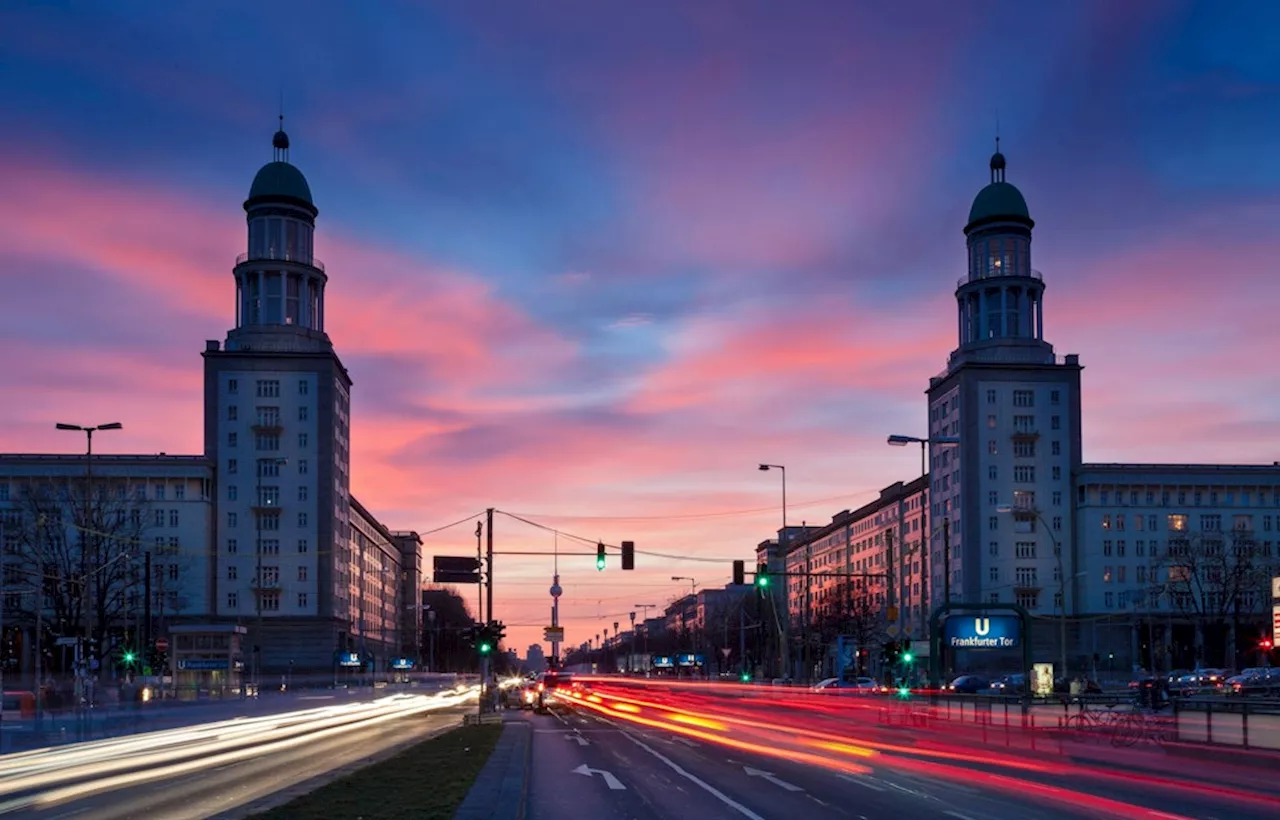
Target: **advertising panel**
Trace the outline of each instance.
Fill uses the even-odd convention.
[[[946,618],[943,627],[943,641],[946,646],[955,649],[1012,649],[1022,646],[1021,624],[1018,617],[1013,615],[956,615]]]

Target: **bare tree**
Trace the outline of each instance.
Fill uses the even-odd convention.
[[[820,638],[823,644],[832,644],[840,635],[849,638],[858,649],[869,649],[883,640],[885,625],[884,611],[875,595],[862,587],[865,582],[849,579],[819,595],[813,611],[815,618],[812,629]]]
[[[56,637],[88,636],[99,660],[106,656],[110,632],[136,613],[129,611],[130,593],[136,594],[142,545],[149,521],[147,501],[130,499],[124,482],[105,480],[95,486],[94,498],[90,499],[81,485],[65,479],[29,483],[21,488],[16,507],[8,512],[11,525],[17,525],[16,554],[9,551],[10,540],[6,535],[5,576],[18,575],[42,587],[49,632]],[[20,596],[25,619],[33,620],[40,596]]]
[[[1222,649],[1221,660],[1226,666],[1237,667],[1238,636],[1245,621],[1257,621],[1265,615],[1270,578],[1280,570],[1280,562],[1256,540],[1251,530],[1240,528],[1227,530],[1209,528],[1196,533],[1185,530],[1171,530],[1166,548],[1152,570],[1160,580],[1171,608],[1193,624],[1198,659],[1204,651],[1208,630],[1214,628],[1225,633],[1225,644]]]

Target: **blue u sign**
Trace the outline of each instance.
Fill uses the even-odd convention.
[[[1018,617],[1010,615],[989,616],[985,615],[973,616],[949,616],[944,623],[944,641],[948,647],[959,649],[1011,649],[1021,645],[1022,636],[1021,623]]]

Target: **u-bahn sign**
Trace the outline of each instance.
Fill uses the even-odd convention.
[[[1022,632],[1020,619],[1014,615],[997,615],[975,614],[966,614],[949,615],[944,622],[943,638],[946,646],[953,649],[1012,649],[1020,647],[1022,643]]]

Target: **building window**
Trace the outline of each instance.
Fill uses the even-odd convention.
[[[261,539],[258,541],[260,553],[264,555],[279,555],[279,539]]]
[[[154,511],[155,527],[164,527],[165,518],[164,511],[158,509]]]
[[[308,463],[306,459],[299,459],[298,464],[298,473],[303,475],[308,474]]]
[[[309,598],[308,593],[297,593],[297,604],[299,608],[308,608],[309,604]]]
[[[1036,559],[1036,546],[1035,542],[1020,541],[1015,544],[1016,549],[1015,556],[1019,559]]]
[[[1060,404],[1060,390],[1052,390],[1050,393],[1050,402],[1052,405],[1056,405]]]
[[[989,567],[989,581],[992,583],[999,583],[999,568],[995,566]]]
[[[994,558],[999,558],[999,542],[995,541],[991,541],[989,544],[989,555]]]
[[[1101,519],[1101,528],[1104,530],[1111,530],[1111,518],[1110,514],[1104,514]]]
[[[1105,607],[1110,608],[1114,608],[1114,593],[1109,591],[1104,593],[1104,603]]]
[[[238,496],[238,489],[236,485],[228,485],[227,490],[227,499],[230,501],[236,501]]]
[[[228,554],[236,554],[238,551],[238,544],[237,539],[229,538],[226,542],[226,546]]]
[[[297,515],[297,526],[300,528],[304,528],[308,526],[308,520],[306,512],[299,512]]]
[[[989,516],[989,531],[999,531],[999,516]]]
[[[298,387],[298,395],[309,395],[309,383],[307,379],[304,378],[299,380]]]
[[[298,487],[298,501],[304,502],[308,500],[308,490],[307,486],[303,485]]]
[[[1061,427],[1061,421],[1060,416],[1054,415],[1051,418],[1051,430],[1059,430]]]
[[[154,490],[153,494],[155,500],[165,500],[165,488],[163,484],[158,484],[154,486]]]
[[[228,474],[237,474],[238,470],[238,463],[236,459],[229,459],[227,463],[227,468]]]
[[[1054,516],[1052,520],[1052,529],[1055,531],[1062,531],[1062,516]]]
[[[987,404],[993,405],[997,403],[997,391],[994,389],[987,389]]]
[[[260,514],[258,518],[258,525],[261,530],[268,531],[278,531],[280,528],[281,518],[278,509]]]
[[[1018,465],[1014,467],[1014,481],[1020,483],[1035,483],[1035,469],[1034,465]]]
[[[1062,470],[1060,466],[1052,466],[1052,479],[1056,481],[1060,481],[1062,477]]]
[[[989,594],[989,602],[994,604],[995,603],[999,603],[1000,598],[999,593],[993,592]]]
[[[1061,491],[1053,491],[1051,495],[1052,506],[1057,507],[1062,506],[1063,496]]]
[[[256,385],[256,397],[261,398],[275,398],[280,396],[280,384],[279,380],[257,380]]]
[[[232,421],[238,420],[238,406],[232,405],[227,407],[227,420]]]
[[[1169,531],[1183,532],[1187,531],[1188,525],[1188,516],[1184,514],[1170,514],[1166,517]]]
[[[1126,573],[1127,565],[1119,565],[1117,568],[1117,582],[1122,584],[1126,582]]]
[[[308,575],[306,566],[299,566],[297,569],[297,580],[300,582],[306,582],[308,579],[307,575]]]
[[[238,380],[234,378],[228,380],[227,384],[228,394],[238,394]]]
[[[1126,553],[1126,540],[1122,539],[1116,540],[1116,553],[1117,557],[1124,557]]]
[[[171,509],[168,516],[169,522],[169,526],[172,528],[177,528],[180,524],[179,511],[175,509]]]
[[[238,434],[235,432],[230,432],[227,439],[228,447],[238,447]]]
[[[1110,557],[1113,553],[1113,540],[1103,540],[1103,556]]]
[[[228,528],[237,528],[237,514],[234,512],[228,512],[227,517],[227,522]]]
[[[307,553],[309,549],[307,539],[298,539],[297,544],[297,549],[298,553]]]
[[[258,451],[278,451],[280,448],[280,436],[276,434],[260,434],[255,437],[255,446]]]
[[[998,491],[989,491],[988,498],[988,504],[994,506],[999,505],[999,495]]]
[[[229,565],[227,568],[227,580],[232,581],[237,580],[237,567],[234,565]]]
[[[995,481],[998,480],[998,467],[995,465],[990,465],[988,469],[989,480]]]
[[[1014,431],[1024,433],[1031,433],[1035,432],[1035,415],[1014,415],[1013,420]]]
[[[275,458],[269,458],[267,459],[259,459],[257,462],[257,475],[260,477],[278,477],[280,474],[280,460]]]
[[[998,455],[998,446],[996,440],[991,440],[988,444],[988,451],[989,455]]]
[[[308,445],[308,434],[304,432],[298,434],[298,448],[306,448]]]
[[[1112,583],[1112,566],[1104,566],[1103,581],[1105,583]]]
[[[1139,557],[1145,557],[1145,552],[1146,542],[1143,538],[1135,541],[1135,554]]]
[[[1153,532],[1157,530],[1157,516],[1153,514],[1148,515],[1147,530]]]
[[[1034,407],[1034,392],[1031,390],[1013,390],[1013,407]]]
[[[1034,592],[1019,592],[1016,596],[1016,602],[1025,609],[1034,609],[1038,608],[1038,593]]]
[[[238,596],[236,592],[227,593],[226,600],[227,609],[234,609],[238,608]]]
[[[1221,531],[1221,515],[1215,514],[1211,515],[1201,515],[1201,523],[1202,529],[1207,532],[1216,532]]]
[[[1036,455],[1035,441],[1027,441],[1021,440],[1013,442],[1014,456],[1020,458],[1034,458]]]
[[[988,428],[993,429],[997,428],[997,417],[994,413],[988,416],[987,423]]]
[[[185,500],[185,485],[180,483],[174,486],[174,500]]]
[[[262,507],[271,507],[278,506],[280,502],[280,489],[276,486],[259,486],[257,496],[257,506]]]
[[[298,408],[298,421],[308,421],[308,407],[304,405]]]
[[[1051,455],[1056,456],[1061,456],[1061,445],[1059,441],[1052,441],[1051,444]]]
[[[261,593],[262,611],[279,611],[280,605],[280,592],[276,590],[269,590]]]

